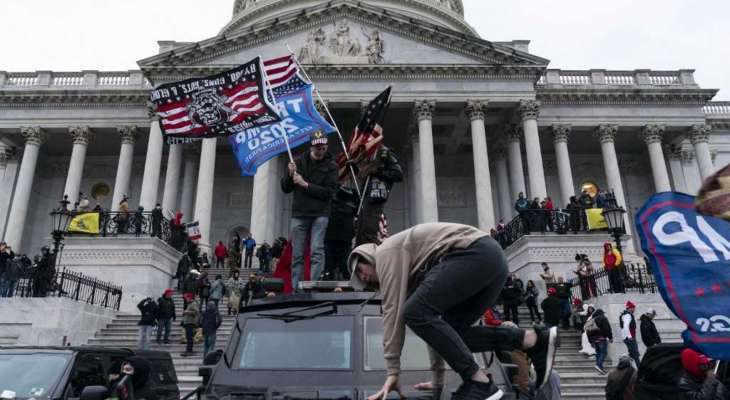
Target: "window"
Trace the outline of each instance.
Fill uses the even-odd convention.
[[[353,319],[349,317],[321,317],[313,319],[303,320],[286,323],[276,319],[247,319],[243,333],[240,337],[238,366],[243,369],[351,369],[351,348]]]
[[[11,398],[23,399],[34,398],[39,400],[50,398],[50,390],[55,386],[65,370],[71,358],[70,354],[37,353],[29,354],[7,354],[0,354],[0,394],[5,393],[12,394]]]

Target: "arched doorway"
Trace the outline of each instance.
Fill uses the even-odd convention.
[[[227,245],[232,245],[238,236],[241,240],[245,239],[250,232],[249,227],[238,225],[228,230],[227,239]]]

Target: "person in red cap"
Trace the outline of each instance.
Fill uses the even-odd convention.
[[[723,400],[728,398],[727,388],[717,379],[713,370],[712,360],[702,354],[691,349],[684,349],[681,354],[681,359],[684,372],[679,381],[678,388],[685,396],[685,398],[695,400]]]
[[[162,297],[158,298],[157,303],[157,317],[158,325],[157,323],[156,343],[160,344],[162,338],[164,344],[170,344],[169,338],[171,327],[171,321],[176,320],[175,304],[172,298],[174,293],[173,289],[166,289],[164,292]],[[162,335],[164,329],[164,340]]]
[[[541,304],[544,314],[544,321],[546,326],[549,327],[558,326],[560,322],[563,309],[562,301],[557,297],[557,289],[554,287],[549,287],[547,291],[548,297],[543,300]]]
[[[638,367],[640,364],[640,355],[636,338],[636,321],[634,315],[636,307],[634,303],[630,301],[626,301],[625,309],[620,316],[619,323],[622,333],[622,339],[626,346],[630,356],[635,362]]]

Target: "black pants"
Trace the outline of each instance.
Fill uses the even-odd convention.
[[[423,280],[406,302],[404,308],[404,317],[406,325],[421,338],[437,353],[465,380],[470,379],[479,369],[471,353],[476,352],[521,349],[525,331],[516,328],[473,326],[495,302],[506,281],[508,271],[506,258],[498,243],[488,236],[474,243],[466,249],[450,251],[426,273]]]
[[[613,293],[625,293],[623,282],[623,275],[620,267],[614,267],[609,270],[609,278],[610,288]]]
[[[252,264],[253,252],[249,252],[247,250],[245,254],[244,265],[244,269],[250,269],[252,268]]]
[[[192,353],[193,351],[194,338],[195,330],[195,325],[191,324],[185,324],[184,326],[185,330],[186,342],[186,353]]]
[[[515,324],[519,324],[518,309],[518,304],[514,303],[505,303],[503,309],[504,319],[510,321],[514,322]]]
[[[357,245],[368,243],[380,243],[378,238],[380,218],[383,212],[385,202],[371,202],[367,197],[363,203],[363,207],[358,222],[358,231],[356,241]]]
[[[224,268],[225,266],[225,257],[216,257],[216,268]]]
[[[350,275],[347,263],[347,259],[351,250],[351,242],[342,240],[325,240],[325,265],[326,275],[333,280],[339,279],[346,280],[350,280]],[[339,277],[337,276],[339,271]]]
[[[538,321],[542,321],[542,317],[541,316],[535,300],[529,300],[525,302],[527,306],[529,311],[531,320],[534,321],[536,316]]]

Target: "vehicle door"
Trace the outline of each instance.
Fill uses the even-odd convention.
[[[101,352],[80,352],[76,357],[67,386],[64,392],[64,399],[70,400],[80,398],[83,389],[88,386],[102,386],[109,387],[105,366],[105,354]]]

